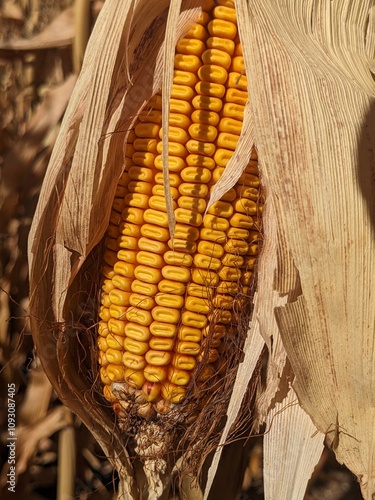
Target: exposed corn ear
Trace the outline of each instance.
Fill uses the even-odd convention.
[[[242,303],[238,298],[252,286],[255,260],[258,253],[260,204],[258,171],[256,157],[248,165],[236,186],[210,207],[205,215],[211,189],[222,174],[235,149],[241,132],[244,109],[248,96],[241,47],[237,36],[236,15],[232,1],[217,1],[177,44],[169,123],[169,164],[171,192],[176,223],[174,239],[170,238],[163,183],[162,162],[161,97],[156,95],[142,112],[129,136],[125,150],[126,166],[117,189],[105,246],[98,344],[104,395],[120,415],[132,411],[148,418],[156,413],[163,414],[175,404],[180,403],[210,379],[215,380],[224,365],[221,359],[225,337],[237,328],[236,308]]]

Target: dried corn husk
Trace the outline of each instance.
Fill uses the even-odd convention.
[[[374,260],[373,112],[374,85],[371,74],[375,39],[372,33],[374,9],[370,0],[315,1],[271,0],[249,4],[244,0],[236,0],[251,100],[242,135],[226,178],[217,187],[216,196],[235,182],[255,140],[261,162],[263,183],[267,199],[264,220],[264,248],[259,268],[258,291],[243,360],[239,367],[222,442],[229,436],[264,345],[269,349],[267,384],[257,399],[257,424],[264,421],[294,394],[284,390],[286,372],[302,406],[321,433],[311,439],[313,424],[297,404],[278,415],[282,428],[288,430],[297,418],[299,431],[296,439],[289,441],[295,462],[304,455],[305,461],[295,482],[293,461],[287,459],[276,476],[272,459],[264,465],[269,500],[274,500],[275,480],[283,481],[289,498],[300,498],[321,449],[323,433],[332,444],[339,459],[358,475],[365,499],[375,493],[373,456],[374,400],[373,350],[375,305],[370,286]],[[169,2],[119,1],[107,0],[93,32],[76,90],[73,94],[51,162],[30,237],[31,314],[36,346],[47,373],[60,396],[93,431],[122,477],[121,492],[129,498],[161,498],[167,494],[169,475],[145,476],[127,460],[127,451],[117,428],[111,424],[111,413],[99,407],[84,376],[85,362],[74,357],[79,345],[86,342],[78,328],[63,329],[70,317],[77,318],[77,304],[82,304],[89,291],[81,289],[81,279],[106,228],[115,187],[122,168],[122,147],[127,131],[150,96],[161,87],[164,54],[163,40]],[[168,20],[177,21],[177,38],[199,14],[199,1],[183,1],[180,17],[172,9]],[[267,439],[268,458],[282,444],[280,436],[271,434]],[[207,496],[219,464],[220,448],[215,456],[208,477]],[[168,62],[163,87],[168,101]]]

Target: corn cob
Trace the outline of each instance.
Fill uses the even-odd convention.
[[[134,128],[129,134],[125,151],[126,165],[117,188],[105,242],[105,246],[98,343],[101,381],[104,385],[104,396],[121,416],[133,408],[139,415],[148,418],[182,402],[208,380],[215,380],[223,365],[220,356],[225,355],[224,338],[236,329],[235,307],[240,303],[238,297],[248,292],[252,284],[254,268],[258,252],[260,200],[257,163],[255,155],[236,185],[205,212],[211,190],[222,174],[235,149],[241,132],[244,109],[248,96],[241,46],[237,35],[236,18],[233,2],[229,0],[217,0],[202,12],[201,18],[177,44],[174,66],[174,76],[170,107],[169,132],[169,168],[176,227],[174,239],[170,238],[166,209],[162,170],[161,95],[156,95],[141,113]]]

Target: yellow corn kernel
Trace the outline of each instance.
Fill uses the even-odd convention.
[[[200,59],[198,56],[190,54],[187,55],[183,54],[176,54],[174,60],[174,68],[178,70],[185,71],[190,71],[196,73],[202,64]]]
[[[253,218],[247,215],[240,213],[235,213],[229,220],[231,226],[234,227],[244,229],[250,229],[254,227],[254,222]]]
[[[233,103],[245,106],[248,100],[248,95],[247,91],[243,91],[235,88],[228,88],[228,89],[225,96],[226,101],[230,103]]]
[[[207,32],[203,26],[197,23],[193,25],[185,36],[185,38],[198,39],[203,41],[206,40],[207,36],[208,36]]]
[[[165,191],[164,186],[156,184],[152,187],[152,194],[156,196],[166,197],[165,196]],[[177,198],[179,193],[178,189],[171,187],[170,189],[170,193],[172,197],[173,200]],[[154,207],[149,207],[152,208]]]
[[[99,335],[105,337],[107,336],[109,332],[108,327],[108,323],[105,321],[101,321],[99,324],[98,331]]]
[[[140,390],[146,381],[146,379],[142,371],[137,371],[133,369],[127,368],[125,372],[124,378],[125,380],[129,386]]]
[[[132,278],[134,277],[134,273],[135,267],[133,264],[121,261],[119,261],[115,263],[114,268],[115,273],[123,276],[126,278]]]
[[[239,136],[232,134],[222,132],[218,135],[217,144],[219,147],[229,149],[233,151],[234,151],[236,147],[238,142]]]
[[[176,240],[184,240],[188,243],[191,242],[195,242],[199,237],[199,229],[196,228],[191,226],[178,223],[177,223],[175,227],[175,239],[173,243],[176,243]],[[178,250],[178,247],[174,249]]]
[[[197,284],[201,285],[210,286],[214,286],[218,283],[219,279],[217,273],[208,270],[202,269],[194,269],[192,273],[192,281]]]
[[[151,310],[155,305],[155,300],[151,297],[149,296],[136,293],[132,293],[129,300],[131,306],[136,307],[138,307],[142,309]]]
[[[109,311],[108,307],[106,307],[100,306],[99,315],[100,319],[101,319],[106,322],[110,320],[111,316],[109,312]]]
[[[106,359],[106,354],[104,352],[100,351],[99,354],[99,363],[103,368],[107,367],[109,363],[108,362],[107,357]]]
[[[202,223],[202,215],[199,213],[188,209],[182,208],[177,208],[174,213],[175,213],[175,218],[177,223],[180,223],[194,226],[199,227]]]
[[[195,312],[189,311],[184,311],[181,318],[181,321],[183,325],[195,328],[204,328],[207,324],[207,317],[201,314]]]
[[[219,324],[215,324],[217,325],[210,325],[206,327],[203,331],[203,335],[210,338],[217,339],[223,338],[226,334],[227,332],[227,328],[225,325]]]
[[[185,292],[186,287],[185,284],[177,281],[167,280],[169,279],[164,279],[159,282],[158,287],[159,291],[163,293],[170,293],[172,294],[183,295]]]
[[[161,389],[161,393],[164,398],[174,404],[176,404],[181,403],[181,402],[185,397],[186,393],[186,389],[184,387],[178,386],[169,382],[167,382],[162,385]]]
[[[175,324],[167,323],[163,323],[156,321],[154,321],[150,326],[150,332],[151,332],[153,336],[158,337],[169,338],[173,338],[175,337],[177,328]]]
[[[209,256],[213,258],[221,258],[224,253],[224,251],[223,247],[219,244],[213,243],[209,241],[205,241],[203,240],[198,243],[198,252],[201,254]],[[206,215],[205,220],[207,217]]]
[[[164,266],[164,261],[162,256],[154,253],[153,252],[139,251],[136,258],[138,263],[142,265],[156,268],[160,268]]]
[[[176,352],[187,355],[196,356],[199,354],[200,350],[200,344],[195,342],[179,341],[176,345]]]
[[[218,217],[217,215],[212,215],[212,213],[208,214],[204,217],[203,224],[205,228],[212,229],[220,231],[224,231],[228,230],[230,225],[228,220],[222,217]],[[216,211],[217,214],[220,211]],[[214,209],[213,212],[215,213]]]
[[[206,207],[206,201],[200,198],[194,198],[190,196],[181,196],[178,201],[178,204],[180,208],[191,211],[199,212],[200,214],[203,213]],[[203,223],[201,219],[200,224]]]
[[[151,209],[150,208],[144,211],[144,220],[146,223],[153,224],[158,225],[156,226],[168,227],[168,218],[166,214],[166,213],[157,210]]]
[[[224,96],[226,91],[226,87],[223,85],[214,81],[208,80],[210,81],[202,81],[197,84],[195,88],[197,93],[200,95],[215,97],[220,99]]]
[[[164,323],[178,324],[180,317],[180,311],[172,308],[159,306],[155,306],[152,311],[152,316],[155,321],[158,321]]]
[[[122,223],[121,223],[119,228],[122,235],[127,236],[135,237],[139,237],[140,235],[140,230],[139,226],[128,222],[124,222]]]
[[[205,184],[187,183],[182,183],[179,187],[178,189],[180,194],[186,196],[203,198],[207,196],[208,192],[208,188]]]
[[[229,253],[237,254],[242,255],[246,255],[247,252],[249,248],[249,246],[246,241],[242,240],[233,239],[229,239],[226,243],[224,247],[224,250]]]
[[[107,346],[110,348],[120,350],[118,349],[123,350],[124,338],[124,336],[111,333],[106,336]]]
[[[115,288],[111,279],[106,279],[103,281],[102,290],[107,293],[108,293]]]
[[[109,294],[107,294],[103,293],[101,296],[101,302],[104,307],[110,307],[111,303],[109,298]]]
[[[125,370],[123,366],[109,364],[106,368],[108,378],[113,382],[123,381],[124,379]]]
[[[236,282],[224,281],[220,281],[216,289],[217,293],[228,294],[234,294],[238,293],[238,283]]]
[[[224,266],[236,267],[238,268],[244,265],[244,258],[238,255],[226,253],[223,258],[221,262]]]
[[[188,128],[191,123],[190,119],[183,114],[175,113],[170,113],[171,117],[172,117],[170,121],[171,125],[168,129],[168,137],[170,141],[173,141],[181,144],[185,144],[189,138],[189,136],[185,130],[182,127]],[[173,126],[172,123],[178,124],[180,126]],[[160,134],[162,137],[162,130]]]
[[[199,124],[195,123],[190,126],[188,130],[191,137],[195,140],[201,141],[203,140],[207,142],[211,142],[215,141],[217,134],[217,128],[210,125]],[[189,144],[191,148],[191,145],[189,140]],[[208,150],[211,151],[211,149]]]
[[[136,323],[126,323],[124,328],[124,332],[126,336],[134,340],[142,342],[146,342],[150,339],[151,335],[149,328],[149,327],[144,326]]]
[[[227,6],[216,6],[213,11],[213,15],[215,19],[222,19],[230,22],[236,24],[237,21],[235,9]]]
[[[230,70],[233,72],[240,73],[241,73],[245,71],[245,67],[244,60],[243,56],[237,56],[232,59]]]
[[[244,105],[238,104],[231,102],[227,102],[229,103],[225,103],[223,109],[222,113],[224,117],[233,118],[237,121],[237,120],[242,122],[244,117],[244,113],[245,107]]]
[[[145,354],[148,350],[149,346],[148,342],[143,342],[132,339],[128,337],[127,336],[124,340],[124,346],[125,350],[134,354],[141,355]]]
[[[149,311],[134,307],[130,307],[126,313],[126,319],[130,322],[132,322],[137,323],[143,326],[149,326],[152,322],[152,317],[150,312]]]
[[[167,369],[163,366],[146,365],[144,369],[144,375],[147,381],[156,383],[159,382],[163,382],[167,377]]]
[[[154,170],[146,167],[132,166],[129,170],[129,178],[132,180],[137,181],[141,181],[145,182],[150,183],[153,181],[154,177]]]
[[[106,352],[109,346],[108,347],[107,338],[105,337],[99,336],[97,340],[97,344],[99,351]]]
[[[215,97],[200,95],[198,95],[192,99],[192,104],[196,110],[204,110],[219,113],[222,108],[223,104],[223,100]],[[228,94],[228,89],[227,92]]]
[[[157,138],[159,134],[160,127],[158,124],[148,123],[139,123],[135,128],[135,132],[137,136],[137,137],[144,138]]]
[[[124,200],[126,205],[134,207],[143,208],[143,209],[148,208],[148,204],[149,196],[145,194],[137,193],[128,193],[130,194],[126,195],[125,200]]]
[[[183,307],[184,303],[184,297],[183,297],[179,295],[175,295],[163,293],[159,293],[155,296],[155,300],[158,305],[164,307],[170,307],[176,309],[180,309]]]
[[[257,187],[259,187],[259,177],[250,173],[245,173],[241,175],[241,177],[239,179],[238,184],[242,184],[246,186]],[[248,170],[246,168],[245,172]]]
[[[206,44],[209,49],[215,49],[220,50],[225,52],[231,56],[234,54],[235,48],[235,43],[231,40],[226,38],[218,37],[215,36],[213,37],[208,38]]]
[[[215,144],[208,142],[202,142],[194,139],[187,141],[186,146],[187,150],[191,153],[197,154],[201,154],[209,156],[213,156],[216,148]],[[202,179],[198,182],[208,182],[211,177],[211,173],[207,174],[206,172],[206,176],[202,181]],[[186,179],[181,173],[181,177],[185,180],[190,181],[190,179]],[[196,177],[194,180],[198,181]],[[187,167],[190,168],[196,168],[194,167]]]
[[[132,250],[136,250],[138,247],[138,239],[134,237],[121,235],[118,239],[118,244],[121,249],[126,249],[127,251]],[[118,255],[118,259],[120,260],[124,260],[130,262],[130,263],[134,261],[133,259],[128,260],[127,258],[123,258]],[[127,255],[122,252],[121,252],[120,256],[125,255]]]
[[[243,74],[235,72],[230,72],[228,76],[227,86],[228,90],[237,91],[237,92],[230,92],[230,95],[234,96],[234,95],[246,97],[244,96],[247,95],[247,90],[248,86],[247,77]],[[244,102],[239,102],[239,104],[245,105],[246,101]],[[242,92],[238,94],[238,89]]]
[[[157,292],[158,290],[157,286],[155,285],[156,284],[146,283],[140,280],[134,280],[131,284],[131,290],[136,293],[153,297]]]
[[[170,106],[170,112],[181,113],[186,115],[190,115],[192,113],[193,109],[191,105],[188,101],[186,101],[179,99],[175,99],[171,98],[169,102]]]
[[[131,303],[129,301],[131,293],[120,290],[116,289],[113,289],[109,294],[109,296],[111,303],[116,305],[123,306],[127,306]]]
[[[158,240],[159,242],[163,242],[168,241],[169,237],[169,231],[167,228],[159,226],[152,224],[143,224],[141,227],[141,233],[143,237]]]
[[[138,208],[132,207],[127,207],[123,210],[122,215],[122,217],[125,222],[129,222],[138,225],[142,225],[143,221],[144,210]]]
[[[192,167],[188,166],[181,171],[181,177],[185,182],[194,183],[192,182],[204,183],[208,183],[211,178],[211,173],[208,169],[201,167]],[[200,143],[197,141],[189,141],[188,146],[189,151],[195,153],[199,153],[203,150],[208,150],[208,145],[215,147],[214,145],[207,143]],[[199,147],[199,144],[202,144],[202,148]]]
[[[196,328],[185,326],[180,326],[178,330],[178,339],[182,341],[189,342],[194,342],[198,343],[201,341],[202,337],[202,330],[198,328]]]
[[[246,286],[251,285],[253,278],[253,274],[251,271],[247,271],[243,273],[241,277],[241,284]]]
[[[135,166],[136,165],[142,167],[152,168],[154,164],[155,155],[151,153],[145,152],[137,152],[132,156],[132,160]]]
[[[240,279],[241,275],[241,271],[235,267],[223,266],[224,267],[220,270],[219,275],[220,279],[221,279],[225,281],[237,281]]]
[[[179,157],[184,158],[188,155],[188,153],[184,145],[180,143],[176,142],[169,141],[168,146],[168,152],[170,156],[175,156]],[[159,154],[161,155],[163,150],[162,141],[160,141],[157,148]],[[189,120],[189,124],[191,123]],[[162,160],[157,160],[160,161]]]
[[[168,378],[170,382],[176,385],[183,386],[187,386],[190,381],[191,377],[191,373],[188,371],[170,367],[168,371]]]
[[[196,267],[203,269],[217,270],[220,269],[221,265],[221,261],[220,260],[213,257],[197,253],[194,257],[194,263]]]
[[[167,280],[178,281],[176,282],[184,283],[188,282],[190,279],[190,269],[188,269],[184,267],[180,267],[168,265],[167,265],[162,268],[161,273],[163,277]]]
[[[250,232],[248,230],[239,228],[231,227],[227,232],[227,236],[228,238],[241,239],[248,240],[250,236]]]
[[[236,25],[232,22],[220,19],[213,19],[208,25],[208,30],[211,36],[221,37],[222,38],[228,38],[232,40],[236,37],[237,29]]]
[[[106,352],[106,357],[109,363],[113,365],[121,365],[123,352],[123,349],[118,349],[108,348]]]
[[[113,287],[125,291],[130,291],[131,279],[125,277],[120,275],[115,275],[112,279]],[[118,253],[118,258],[121,260],[132,264],[136,262],[135,255],[136,257],[136,252],[129,250],[120,250]]]
[[[196,297],[204,298],[207,299],[211,297],[212,293],[208,288],[207,286],[204,286],[193,283],[190,283],[188,286],[187,291],[189,295]]]
[[[257,203],[252,200],[244,198],[234,201],[233,206],[236,212],[244,213],[249,215],[253,215],[257,213]]]
[[[180,354],[174,354],[172,358],[171,364],[176,368],[190,371],[194,369],[196,365],[196,358],[192,356]]]
[[[210,310],[209,302],[202,298],[198,298],[193,296],[189,296],[186,300],[185,307],[186,310],[203,314],[208,314]]]
[[[138,371],[144,369],[146,365],[146,362],[144,357],[139,355],[134,354],[130,352],[125,352],[123,355],[122,360],[125,367]]]
[[[227,295],[218,295],[214,297],[213,302],[212,302],[214,307],[226,309],[232,309],[233,307],[234,301],[233,297],[231,297]]]
[[[200,236],[202,240],[212,241],[219,244],[222,244],[226,242],[226,236],[225,232],[222,231],[209,228],[202,228],[200,232]]]
[[[159,395],[161,391],[161,385],[162,384],[158,383],[151,382],[147,380],[142,387],[142,391],[144,395],[146,400],[150,402],[154,401]]]
[[[198,80],[196,74],[188,71],[184,71],[176,70],[175,68],[174,72],[173,83],[178,85],[182,85],[186,86],[193,87],[195,86]]]
[[[180,175],[176,173],[170,172],[169,176],[170,184],[173,187],[177,187],[181,184],[181,180]],[[163,173],[158,171],[155,175],[155,180],[156,184],[160,184],[164,185]]]
[[[171,250],[169,250],[163,255],[165,263],[168,265],[190,267],[193,261],[193,259],[191,255],[184,253],[178,252]]]
[[[202,167],[210,169],[208,170],[213,170],[216,166],[214,159],[209,157],[202,154],[198,154],[192,153],[194,154],[189,154],[186,159],[186,164],[190,167]],[[190,196],[197,196],[193,193],[191,193]]]
[[[260,195],[259,190],[253,187],[247,186],[236,186],[236,191],[238,198],[244,198],[251,199],[255,201],[257,201],[258,200]]]
[[[241,121],[226,117],[222,118],[219,124],[219,131],[236,135],[240,135],[242,128],[242,123]]]
[[[151,138],[136,138],[133,144],[136,151],[143,152],[155,153],[156,152],[157,144],[158,143],[157,139]],[[130,182],[128,186],[129,191],[134,192],[130,187]],[[147,192],[144,194],[148,194]]]
[[[201,109],[198,109],[193,112],[191,116],[191,120],[195,123],[207,124],[208,125],[215,126],[219,123],[220,119],[220,115],[217,113],[213,111],[209,111]]]
[[[189,101],[195,96],[195,93],[193,88],[187,85],[180,85],[175,83],[172,85],[171,98],[184,100]]]
[[[159,366],[165,366],[169,365],[171,361],[172,355],[169,351],[164,351],[150,350],[146,353],[145,358],[147,362],[147,363],[152,365]]]
[[[138,246],[140,250],[157,253],[158,254],[163,254],[168,251],[168,245],[162,241],[158,241],[144,237],[141,237],[138,242]]]
[[[106,368],[101,366],[100,371],[100,378],[103,384],[105,384],[105,387],[103,388],[103,392],[107,400],[111,402],[116,400],[116,399],[110,390],[109,386],[112,382],[110,378],[108,377]]]
[[[115,304],[111,304],[109,308],[110,315],[115,319],[123,319],[128,308],[124,306],[120,306]]]
[[[120,336],[124,336],[125,334],[125,322],[122,320],[117,319],[113,318],[110,318],[108,322],[108,329],[112,334]]]
[[[168,338],[156,337],[156,336],[151,338],[149,344],[150,348],[154,350],[165,351],[170,351],[173,349],[174,343],[174,339],[172,338]]]
[[[224,68],[226,71],[230,68],[232,60],[231,56],[226,52],[219,49],[213,48],[204,51],[201,58],[204,64],[208,66],[218,66]],[[221,83],[225,83],[225,81]],[[199,71],[198,74],[199,76]]]

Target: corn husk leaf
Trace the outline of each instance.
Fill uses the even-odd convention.
[[[375,87],[372,75],[374,51],[374,7],[371,1],[311,2],[296,2],[291,0],[280,2],[269,1],[251,4],[252,34],[252,70],[249,74],[256,141],[262,164],[263,181],[274,208],[274,218],[267,223],[276,224],[281,237],[277,246],[277,266],[271,293],[287,298],[286,304],[275,308],[276,321],[295,376],[294,388],[302,406],[335,450],[338,460],[348,466],[359,478],[364,498],[371,498],[375,491],[374,436],[374,330],[375,302],[373,296],[372,276],[375,268],[374,223],[374,144],[374,101]]]

